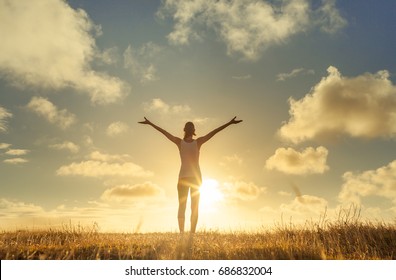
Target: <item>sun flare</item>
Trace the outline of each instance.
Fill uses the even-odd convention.
[[[201,209],[205,211],[206,210],[210,211],[215,209],[216,208],[216,204],[224,199],[224,194],[220,191],[219,187],[219,183],[217,180],[209,178],[204,178],[200,189],[200,201]]]

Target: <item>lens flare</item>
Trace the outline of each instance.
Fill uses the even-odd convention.
[[[200,189],[200,210],[205,211],[211,211],[215,210],[217,204],[224,199],[224,194],[220,191],[219,187],[219,183],[217,180],[209,178],[204,178]]]

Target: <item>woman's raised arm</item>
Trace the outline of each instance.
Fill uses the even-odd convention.
[[[234,117],[234,118],[225,124],[217,128],[210,132],[206,135],[202,137],[199,137],[197,140],[198,145],[200,146],[209,140],[216,134],[230,125],[235,124],[237,124],[243,121],[241,120],[236,120],[236,117]]]
[[[174,136],[165,130],[158,126],[154,124],[145,117],[144,116],[144,121],[141,121],[137,123],[149,125],[156,129],[156,130],[160,132],[164,135],[171,141],[177,145],[179,146],[181,141],[181,139],[175,136]]]

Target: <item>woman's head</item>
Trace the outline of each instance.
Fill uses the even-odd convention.
[[[191,137],[196,135],[195,132],[195,128],[193,123],[192,122],[188,122],[185,124],[184,131],[184,138]]]

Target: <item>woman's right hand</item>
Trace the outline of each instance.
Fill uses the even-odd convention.
[[[147,124],[151,125],[152,123],[145,117],[144,116],[144,121],[141,121],[137,123],[143,124]]]

